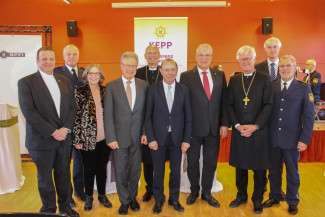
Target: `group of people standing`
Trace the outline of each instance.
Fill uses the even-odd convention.
[[[168,204],[178,211],[185,211],[179,200],[180,179],[182,152],[187,154],[187,169],[191,192],[186,201],[187,205],[194,204],[201,193],[201,199],[214,207],[220,207],[220,203],[210,194],[219,153],[220,139],[227,136],[229,127],[233,126],[229,164],[236,168],[236,185],[238,190],[236,198],[229,205],[232,209],[247,202],[248,170],[254,170],[254,190],[252,198],[255,213],[262,213],[263,209],[279,203],[283,196],[281,192],[283,161],[286,165],[287,173],[287,183],[286,200],[289,206],[288,212],[295,215],[298,211],[299,196],[298,192],[300,181],[298,166],[299,152],[305,150],[311,138],[314,120],[314,101],[310,86],[295,79],[296,59],[289,54],[278,59],[281,43],[278,38],[269,38],[264,45],[269,60],[255,66],[256,55],[254,47],[244,46],[237,51],[236,57],[243,72],[231,76],[228,87],[224,72],[210,67],[214,49],[208,44],[200,44],[196,51],[196,66],[191,70],[181,73],[180,82],[175,81],[178,71],[177,63],[171,59],[165,59],[159,67],[160,52],[158,48],[151,45],[146,48],[145,55],[148,65],[138,69],[138,56],[133,52],[122,53],[121,66],[122,76],[102,86],[105,76],[99,64],[91,64],[85,69],[78,67],[79,51],[75,45],[67,45],[63,51],[65,66],[55,68],[55,54],[52,48],[42,46],[37,53],[37,62],[39,70],[35,73],[19,80],[18,85],[20,107],[26,119],[26,146],[37,168],[38,174],[38,187],[43,205],[40,212],[56,213],[56,191],[58,196],[59,212],[71,216],[80,216],[70,207],[77,206],[72,198],[73,190],[70,181],[70,161],[72,152],[74,157],[73,168],[74,196],[85,201],[84,210],[92,210],[94,181],[96,177],[99,202],[109,209],[113,204],[105,197],[106,173],[106,166],[112,151],[117,192],[121,204],[118,211],[119,215],[127,215],[129,207],[134,212],[141,210],[137,198],[142,160],[146,187],[142,202],[149,202],[153,194],[155,201],[153,214],[160,214],[165,201],[164,188],[165,160],[170,160],[169,193]],[[266,172],[269,168],[270,198],[263,203],[263,194],[267,181]],[[199,164],[203,160],[201,184]],[[200,159],[201,146],[203,146],[203,159]],[[53,182],[52,171],[54,175],[55,188]]]

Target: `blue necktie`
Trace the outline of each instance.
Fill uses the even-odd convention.
[[[275,66],[274,68],[275,63],[271,63],[271,74],[270,78],[271,76],[271,81],[276,79]]]

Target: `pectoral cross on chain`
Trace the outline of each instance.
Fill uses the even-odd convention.
[[[247,106],[248,101],[250,101],[250,100],[247,96],[242,100],[245,102],[245,106]]]

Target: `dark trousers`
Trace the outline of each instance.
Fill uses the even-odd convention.
[[[114,169],[116,181],[116,185],[117,191],[121,204],[129,204],[133,198],[134,200],[138,193],[138,183],[140,178],[141,172],[141,148],[139,143],[136,147],[133,143],[131,145],[125,148],[121,147],[117,149],[112,150],[113,154],[114,164]]]
[[[180,178],[180,170],[182,154],[180,144],[177,146],[174,144],[170,133],[169,132],[166,139],[166,143],[163,145],[158,145],[158,150],[151,150],[151,154],[153,159],[154,174],[153,185],[153,194],[155,198],[156,202],[162,202],[164,198],[164,184],[165,166],[166,152],[168,153],[170,160],[170,170],[171,170],[169,178],[169,199],[175,202],[179,200]]]
[[[150,151],[150,149],[147,145],[143,145],[142,143],[142,155],[143,171],[144,177],[146,184],[146,191],[152,193],[153,181],[153,168],[152,159]]]
[[[286,194],[286,200],[289,205],[298,205],[299,201],[299,196],[298,192],[300,184],[300,178],[298,164],[299,159],[300,155],[298,149],[282,149],[279,147],[270,147],[270,167],[269,171],[270,191],[270,197],[280,201],[281,197],[282,172],[283,162],[283,158],[286,166],[287,189]]]
[[[84,193],[84,173],[82,161],[81,157],[80,150],[78,150],[74,147],[72,147],[73,161],[73,179],[74,191],[78,193],[80,195]],[[71,190],[71,197],[72,195],[72,188]]]
[[[85,192],[86,195],[91,196],[93,195],[94,183],[94,179],[96,175],[97,190],[99,195],[105,195],[105,190],[107,174],[107,164],[109,160],[110,150],[110,148],[106,145],[105,140],[101,141],[96,143],[95,150],[91,151],[87,151],[81,150],[80,151],[82,158],[84,170],[84,174]]]
[[[251,200],[255,203],[262,203],[265,184],[265,181],[264,181],[266,170],[253,170],[254,174],[254,191]],[[248,175],[248,170],[237,168],[236,169],[236,185],[238,190],[237,194],[237,198],[243,200],[247,200],[248,194],[247,195]]]
[[[191,193],[199,193],[200,189],[200,172],[199,165],[201,146],[203,143],[203,159],[202,184],[202,194],[209,195],[211,194],[211,190],[213,182],[214,175],[216,170],[219,151],[220,143],[219,136],[213,136],[210,132],[210,135],[203,137],[197,137],[193,136],[191,141],[191,145],[187,152],[187,157],[188,167],[187,171],[189,180],[191,185]]]
[[[50,150],[28,150],[31,157],[35,164],[37,169],[38,187],[39,193],[43,204],[39,212],[50,213],[55,213],[57,208],[56,205],[56,194],[57,192],[59,209],[63,211],[69,208],[70,198],[69,191],[70,193],[70,146],[66,144],[60,144],[57,148]]]

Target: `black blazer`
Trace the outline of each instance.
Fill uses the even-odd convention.
[[[270,74],[267,60],[264,61],[259,63],[255,65],[255,69],[258,71],[262,72],[270,76]],[[281,77],[280,72],[279,74],[279,70],[278,68],[278,72],[275,80],[282,78]]]
[[[63,75],[63,76],[67,77],[70,81],[73,88],[74,89],[78,87],[80,87],[84,85],[84,83],[82,81],[82,75],[84,71],[84,68],[80,67],[78,67],[78,80],[75,79],[68,68],[64,65],[62,66],[57,67],[54,69],[54,73]]]
[[[192,113],[192,136],[204,137],[209,135],[210,130],[213,136],[219,136],[219,130],[220,126],[229,126],[229,122],[228,117],[226,106],[226,90],[227,86],[225,77],[224,72],[211,68],[210,69],[213,82],[213,87],[210,102],[208,99],[204,90],[203,85],[201,81],[197,67],[195,66],[193,69],[182,73],[180,77],[180,82],[189,88],[191,105]]]
[[[60,117],[58,117],[55,105],[49,90],[41,76],[39,71],[23,78],[18,81],[18,91],[20,108],[26,119],[26,148],[32,150],[49,150],[54,149],[62,143],[65,145],[72,145],[71,134],[69,133],[66,140],[60,141],[55,140],[52,136],[56,129],[63,127],[72,130],[76,114],[76,105],[73,91],[69,80],[65,76],[54,74],[55,79],[56,79],[61,92]]]
[[[163,85],[163,82],[158,82],[156,85],[149,86],[146,100],[146,107],[145,126],[148,143],[153,141],[157,141],[159,146],[165,145],[168,132],[168,127],[170,123],[171,129],[171,134],[173,141],[176,146],[181,146],[181,143],[184,142],[190,143],[191,137],[192,125],[191,108],[190,101],[189,92],[188,88],[183,85],[176,82],[174,98],[171,113],[169,113],[167,102]]]

